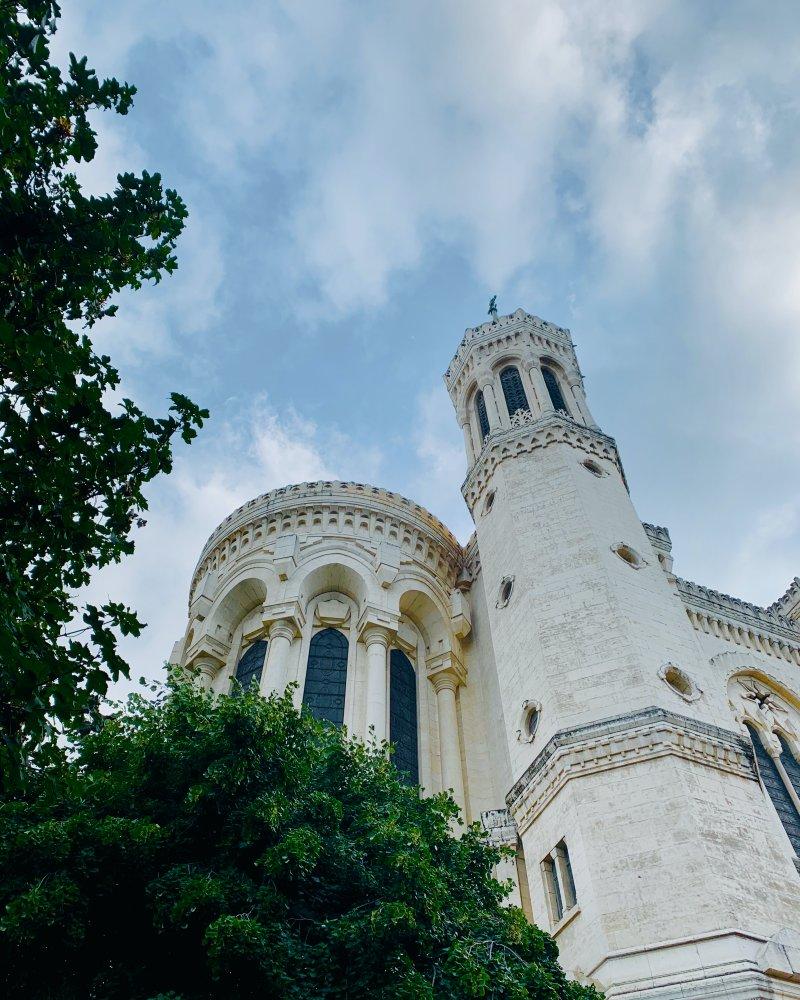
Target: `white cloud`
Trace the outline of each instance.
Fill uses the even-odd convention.
[[[466,474],[466,460],[463,440],[453,413],[452,404],[443,386],[437,385],[421,392],[417,400],[417,412],[414,422],[414,448],[418,463],[418,473],[411,479],[410,495],[442,520],[464,545],[473,531],[474,526],[460,491],[460,486]]]

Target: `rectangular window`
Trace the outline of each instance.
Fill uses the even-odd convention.
[[[562,839],[542,862],[541,865],[551,922],[553,926],[559,923],[562,919],[577,903],[577,896],[567,846]]]

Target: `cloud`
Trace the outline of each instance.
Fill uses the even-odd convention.
[[[417,399],[417,412],[413,425],[415,429],[413,441],[418,468],[409,485],[410,495],[442,520],[464,545],[473,531],[474,526],[460,491],[460,486],[466,474],[466,460],[463,440],[453,414],[452,404],[444,387],[438,384],[421,392]]]

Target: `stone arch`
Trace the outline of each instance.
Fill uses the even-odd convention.
[[[442,599],[428,583],[418,578],[409,575],[395,582],[393,588],[399,613],[409,619],[419,631],[425,643],[427,656],[432,657],[452,650],[453,646],[447,606]]]
[[[258,576],[251,568],[242,570],[233,577],[215,599],[207,617],[204,630],[205,634],[218,639],[226,644],[230,642],[231,637],[237,626],[248,614],[265,603],[267,596],[267,583],[262,572]]]
[[[781,739],[786,743],[795,759],[800,761],[800,697],[744,653],[733,651],[712,657],[711,663],[718,666],[721,660],[727,664],[726,688],[730,707],[736,720],[742,728],[749,726],[756,730],[766,750],[771,754],[781,755]]]
[[[368,600],[379,601],[378,585],[371,567],[351,553],[338,548],[334,551],[327,549],[300,565],[291,579],[288,592],[297,599],[305,612],[316,597],[329,593],[339,593],[351,599],[360,611]]]

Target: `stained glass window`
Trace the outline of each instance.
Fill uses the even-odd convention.
[[[264,640],[258,640],[247,648],[237,664],[235,678],[245,691],[252,686],[259,687],[268,643]]]
[[[500,379],[509,415],[512,416],[518,410],[529,412],[528,402],[518,369],[510,365],[501,372]]]
[[[541,370],[544,381],[547,388],[550,399],[555,410],[568,414],[568,410],[557,378],[554,372],[549,368],[543,366]]]
[[[328,628],[316,634],[312,639],[310,644],[303,697],[303,702],[315,717],[339,725],[343,724],[347,670],[348,642],[345,636],[335,628]]]
[[[400,649],[392,649],[390,655],[390,741],[395,745],[394,762],[404,779],[411,785],[419,782],[418,753],[416,673],[408,657]]]

